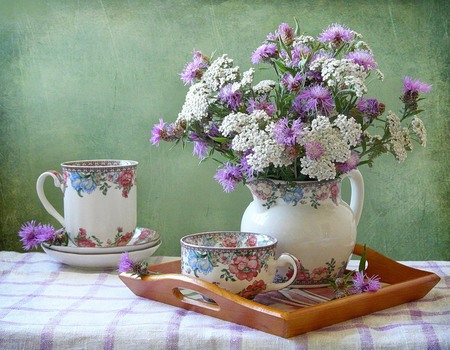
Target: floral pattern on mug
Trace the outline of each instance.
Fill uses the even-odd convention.
[[[73,238],[73,239],[78,247],[93,247],[102,246],[102,242],[98,240],[95,236],[89,236],[87,235],[87,231],[83,228],[79,228],[79,231],[77,236]]]
[[[280,183],[266,179],[259,179],[257,180],[249,181],[247,184],[254,196],[262,201],[264,206],[268,209],[276,204],[278,199],[285,203],[285,204],[295,206],[299,204],[305,205],[308,204],[315,208],[319,207],[324,201],[330,200],[337,206],[340,193],[340,180],[335,180],[320,182],[306,182],[302,183],[298,182],[284,182]]]
[[[252,285],[246,286],[248,287],[237,294],[241,296],[248,299],[252,299],[257,295],[264,292],[266,289],[266,285],[264,281],[262,280],[258,280],[260,281],[254,281]]]
[[[108,246],[126,246],[128,243],[132,238],[134,234],[134,232],[132,231],[124,233],[123,232],[123,228],[118,226],[116,235],[113,241],[112,241],[108,239],[107,242]]]
[[[139,235],[136,240],[133,244],[135,245],[149,242],[151,238],[155,235],[155,231],[145,228],[143,229],[142,229]]]
[[[73,238],[75,244],[79,247],[103,247],[103,242],[93,235],[88,236],[86,229],[83,228],[79,228],[78,235]],[[133,236],[135,232],[129,232],[123,233],[123,229],[120,227],[118,227],[114,240],[107,240],[107,244],[111,247],[118,246],[126,246]]]
[[[86,172],[64,171],[63,174],[63,185],[65,190],[69,179],[71,185],[81,198],[83,197],[83,193],[89,194],[96,190],[97,188],[106,196],[109,189],[114,185],[116,189],[122,189],[122,197],[128,198],[129,192],[136,183],[135,170],[125,170],[121,172],[111,172],[107,173],[95,172]]]

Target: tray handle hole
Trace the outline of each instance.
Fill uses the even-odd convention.
[[[172,291],[174,296],[179,300],[184,303],[195,306],[208,309],[210,310],[220,312],[220,307],[213,299],[209,298],[198,292],[188,289],[174,288]]]

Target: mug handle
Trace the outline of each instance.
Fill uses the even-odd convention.
[[[364,199],[364,183],[362,175],[359,170],[355,169],[346,174],[343,178],[348,177],[350,181],[351,189],[350,207],[353,212],[356,225],[358,225],[361,215],[363,207]]]
[[[288,253],[282,253],[278,259],[277,260],[276,259],[277,267],[281,266],[280,267],[288,264],[292,265],[293,269],[293,274],[291,278],[287,281],[282,283],[275,283],[273,282],[267,285],[265,292],[282,289],[287,287],[293,283],[296,279],[298,270],[298,266],[300,266],[300,264],[297,258],[292,255]]]
[[[64,217],[60,215],[48,200],[45,195],[44,190],[44,185],[45,179],[49,176],[53,178],[55,187],[59,187],[63,192],[62,178],[60,174],[56,171],[51,170],[46,172],[42,173],[37,180],[36,185],[36,189],[38,196],[40,200],[47,212],[55,218],[65,228],[65,222]]]

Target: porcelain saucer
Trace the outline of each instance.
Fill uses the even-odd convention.
[[[85,254],[100,254],[121,253],[125,251],[131,252],[144,249],[149,248],[155,245],[158,240],[160,240],[160,234],[156,231],[151,229],[138,227],[135,231],[135,233],[132,238],[127,245],[123,246],[105,247],[81,247],[75,246],[73,242],[69,241],[68,246],[64,246],[50,245],[46,243],[42,243],[45,247],[53,250],[66,253]]]
[[[45,253],[55,260],[67,265],[89,269],[110,268],[117,268],[123,251],[128,251],[124,249],[120,252],[100,254],[94,254],[74,253],[58,251],[41,244],[41,246]],[[139,261],[148,259],[161,245],[161,240],[158,240],[153,246],[146,248],[129,252],[129,257],[133,260]]]

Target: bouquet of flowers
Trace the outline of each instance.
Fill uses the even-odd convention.
[[[185,85],[190,85],[186,98],[177,119],[170,124],[161,119],[153,128],[150,142],[156,146],[162,141],[181,143],[192,142],[194,154],[203,159],[211,157],[217,152],[224,156],[216,161],[220,162],[215,178],[227,193],[235,189],[236,184],[258,178],[267,178],[289,181],[327,180],[336,178],[364,164],[372,166],[375,159],[383,153],[392,153],[400,163],[406,159],[408,151],[413,151],[413,139],[423,146],[426,146],[426,130],[422,121],[417,116],[422,110],[418,109],[418,102],[422,100],[418,93],[430,92],[431,86],[408,77],[404,78],[401,99],[403,106],[398,115],[391,111],[385,112],[385,105],[376,99],[366,97],[368,78],[383,79],[383,74],[379,71],[372,51],[361,35],[344,25],[332,24],[317,37],[299,33],[298,22],[295,29],[283,22],[274,33],[268,34],[264,42],[251,54],[251,63],[256,64],[268,64],[274,69],[274,80],[254,81],[255,68],[242,72],[226,54],[212,60],[199,51],[194,52],[192,61],[187,64],[180,75]]]

